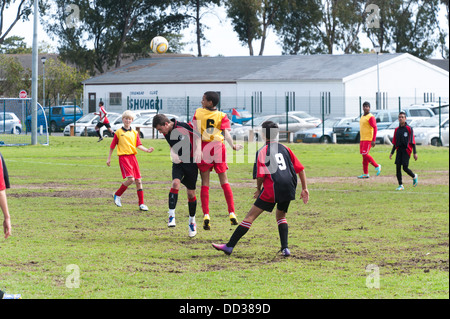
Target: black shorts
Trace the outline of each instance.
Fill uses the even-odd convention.
[[[107,124],[99,122],[96,124],[97,129],[98,128],[102,128],[100,127],[105,126],[107,128],[111,128],[111,127],[110,123],[105,123]]]
[[[401,148],[397,149],[396,154],[395,164],[405,166],[409,166],[410,154],[409,156],[405,149],[399,149]]]
[[[172,180],[175,179],[180,179],[181,183],[186,186],[187,189],[191,190],[195,190],[196,188],[196,184],[198,176],[198,168],[197,163],[193,162],[194,163],[181,163],[177,164],[173,163],[172,168]]]
[[[267,201],[262,200],[258,197],[254,203],[255,206],[265,211],[272,212],[275,206],[276,205],[277,205],[277,209],[286,213],[287,213],[290,204],[290,200],[285,202],[277,203],[265,202]]]

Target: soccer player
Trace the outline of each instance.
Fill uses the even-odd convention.
[[[3,226],[4,236],[6,240],[11,235],[11,224],[9,210],[7,200],[6,189],[10,187],[9,177],[4,159],[1,153],[0,154],[1,161],[0,166],[0,206],[3,213],[4,220],[3,222]]]
[[[370,112],[370,102],[363,102],[363,111],[364,113],[360,120],[360,153],[363,158],[363,174],[357,177],[361,179],[366,179],[370,177],[368,169],[369,163],[375,167],[377,177],[381,172],[381,165],[377,164],[373,157],[369,153],[371,147],[375,147],[375,143],[377,131],[377,126],[375,118]]]
[[[295,199],[297,183],[297,173],[299,177],[302,185],[302,189],[300,197],[306,205],[309,200],[309,194],[304,167],[289,148],[276,142],[276,138],[279,132],[278,125],[272,121],[267,121],[262,124],[262,132],[265,139],[266,143],[257,153],[253,171],[253,178],[257,180],[257,190],[254,195],[256,200],[244,219],[234,232],[229,240],[227,244],[212,244],[215,249],[222,251],[229,256],[238,242],[248,231],[257,217],[264,211],[271,212],[277,204],[276,215],[281,245],[281,254],[286,257],[290,256],[290,252],[288,246],[288,226],[286,218],[286,214],[291,201]]]
[[[175,216],[175,211],[178,199],[178,193],[182,183],[187,189],[189,216],[188,233],[189,237],[193,237],[197,234],[195,218],[197,204],[196,193],[196,184],[198,176],[198,168],[193,159],[193,126],[187,123],[180,122],[175,119],[168,119],[166,115],[162,114],[158,114],[153,117],[153,127],[163,134],[170,147],[170,152],[172,160],[172,183],[169,195],[168,202],[169,210],[168,227],[176,227]]]
[[[402,179],[402,174],[401,170],[403,165],[403,169],[409,176],[413,178],[413,187],[417,186],[418,182],[418,175],[413,173],[409,168],[409,161],[412,152],[414,157],[417,162],[418,157],[417,155],[413,128],[408,125],[406,121],[406,112],[400,112],[398,117],[399,121],[399,127],[395,128],[393,139],[393,147],[390,154],[389,159],[392,159],[392,156],[396,150],[397,152],[395,161],[396,167],[396,174],[399,186],[395,189],[399,191],[404,190]]]
[[[107,161],[107,165],[110,166],[112,152],[117,145],[117,152],[119,159],[119,164],[123,179],[127,179],[113,195],[114,201],[117,206],[121,208],[121,196],[131,184],[135,183],[137,190],[139,209],[143,211],[148,211],[148,207],[144,203],[144,193],[143,193],[141,176],[139,166],[135,154],[137,154],[137,149],[149,153],[153,152],[154,148],[153,147],[145,148],[140,141],[139,134],[131,128],[131,124],[134,119],[134,115],[133,112],[127,110],[122,115],[123,126],[121,129],[117,130],[111,143],[109,154]]]
[[[227,204],[230,221],[232,225],[239,225],[235,214],[233,194],[230,184],[228,182],[227,173],[228,167],[226,159],[226,152],[224,140],[235,150],[240,150],[243,146],[238,144],[234,144],[230,134],[231,126],[230,122],[225,113],[218,111],[217,106],[219,102],[219,95],[215,92],[209,91],[204,93],[202,100],[202,108],[198,108],[195,112],[193,119],[194,127],[201,136],[201,153],[202,157],[201,161],[197,163],[200,172],[202,183],[200,194],[203,214],[203,228],[210,231],[209,196],[209,192],[210,172],[214,169],[218,175],[219,179]]]
[[[107,117],[107,113],[104,107],[104,104],[101,100],[99,103],[99,111],[98,113],[94,113],[95,115],[99,115],[100,118],[98,122],[95,127],[96,132],[99,137],[98,143],[99,142],[103,140],[103,139],[100,133],[100,128],[103,126],[105,126],[113,136],[114,132],[111,128],[111,127],[110,123]]]

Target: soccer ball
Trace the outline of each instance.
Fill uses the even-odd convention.
[[[150,45],[150,49],[155,53],[161,54],[165,53],[168,49],[168,42],[164,37],[160,36],[155,36],[151,41]]]

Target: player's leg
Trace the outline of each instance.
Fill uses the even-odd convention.
[[[218,174],[220,183],[223,190],[224,194],[227,204],[228,212],[231,224],[232,225],[238,225],[237,216],[236,218],[235,211],[233,193],[230,185],[228,182],[227,174],[226,169],[225,171]]]
[[[137,192],[138,199],[139,209],[143,211],[148,211],[148,207],[144,204],[144,194],[143,189],[142,182],[141,178],[136,178],[135,181]]]
[[[398,185],[400,185],[395,189],[398,190],[403,190],[404,188],[402,184],[402,167],[401,163],[396,163],[396,176],[398,181]]]
[[[206,230],[210,230],[210,226],[209,205],[209,190],[210,170],[208,169],[204,171],[200,171],[201,179],[202,183],[200,195],[201,197],[201,202],[204,220],[203,221],[203,228]]]
[[[240,239],[247,233],[255,219],[265,210],[254,205],[253,205],[240,225],[236,228],[234,232],[230,238],[227,244],[212,244],[215,249],[223,251],[225,254],[230,255],[233,249]]]
[[[289,206],[289,202],[285,202],[287,203],[282,203],[278,204],[276,212],[276,218],[278,226],[280,240],[281,246],[281,252],[285,257],[290,256],[290,252],[288,248],[288,226],[287,222],[286,217],[287,210]]]
[[[95,127],[96,134],[97,134],[99,138],[98,142],[100,142],[103,138],[101,136],[100,132],[100,128],[101,126],[99,122]]]
[[[174,227],[176,226],[175,219],[175,211],[177,203],[178,198],[178,194],[180,187],[181,182],[179,178],[175,178],[172,182],[171,188],[169,192],[168,201],[168,205],[169,209],[168,214],[169,214],[168,221],[168,227]]]
[[[195,189],[187,189],[188,204],[189,212],[189,226],[188,224],[189,230],[189,237],[193,237],[197,234],[196,227],[195,217],[197,204]]]
[[[121,202],[121,198],[122,194],[126,191],[129,186],[134,183],[134,177],[130,176],[128,176],[126,180],[125,180],[117,191],[113,194],[115,204],[119,207],[123,206],[122,205]]]
[[[418,182],[418,175],[414,173],[413,172],[410,168],[409,170],[409,156],[407,162],[405,159],[403,166],[403,168],[404,172],[408,174],[413,180],[413,186],[417,186]]]

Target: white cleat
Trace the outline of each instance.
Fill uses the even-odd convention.
[[[196,228],[196,224],[194,223],[190,223],[189,226],[189,237],[193,237],[196,236],[197,232]]]
[[[122,207],[121,201],[121,197],[114,194],[113,195],[114,201],[116,205],[116,206],[121,207]]]
[[[168,227],[174,227],[176,226],[175,217],[176,216],[169,216],[168,221]]]
[[[142,205],[139,205],[139,209],[142,211],[148,211],[148,207],[144,204],[140,204]]]

